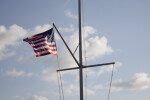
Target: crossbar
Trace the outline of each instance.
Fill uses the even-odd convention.
[[[58,72],[59,71],[63,71],[70,70],[79,69],[79,67],[74,67],[72,68],[63,69],[55,70]]]
[[[83,66],[83,68],[95,67],[100,66],[108,65],[115,64],[115,62],[110,62],[112,63],[107,63],[99,64],[91,65]]]
[[[110,62],[112,63],[106,63],[100,64],[90,65],[84,66],[81,68],[87,68],[100,66],[109,65],[115,64],[115,62]],[[74,68],[70,68],[55,70],[58,71],[63,71],[70,70],[79,69],[79,67],[72,67]]]

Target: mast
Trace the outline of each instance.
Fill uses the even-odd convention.
[[[79,26],[79,74],[80,88],[80,100],[83,100],[83,71],[82,58],[82,26],[80,25],[82,25],[81,21],[82,23],[81,18],[81,0],[78,0],[78,12]]]
[[[69,48],[65,42],[65,44],[70,53],[74,59],[78,66],[78,67],[69,68],[65,69],[60,69],[56,71],[63,71],[70,70],[79,69],[79,76],[80,90],[80,100],[84,100],[83,93],[83,68],[87,68],[92,67],[101,66],[115,64],[115,62],[108,63],[98,64],[84,66],[82,63],[82,19],[81,6],[82,0],[78,0],[78,18],[79,32],[79,62],[77,62],[77,61],[73,54]],[[55,25],[54,26],[55,28],[59,34],[63,41],[64,41],[63,37],[61,36]]]

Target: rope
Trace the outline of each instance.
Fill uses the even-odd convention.
[[[112,83],[113,74],[114,70],[114,63],[113,65],[112,72],[111,76],[110,85],[108,93],[108,97],[107,100],[109,100],[110,96],[111,87]]]
[[[59,90],[60,100],[64,100],[64,95],[62,81],[60,72],[57,72],[58,86]],[[59,59],[58,54],[57,52],[57,67],[60,69]],[[56,45],[56,49],[57,49],[57,45]],[[56,43],[56,42],[55,40],[55,45]],[[54,38],[55,38],[55,37],[54,36]],[[61,97],[61,95],[62,95],[62,96]]]

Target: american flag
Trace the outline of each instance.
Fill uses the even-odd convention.
[[[31,45],[33,49],[36,54],[36,57],[44,56],[49,54],[53,54],[53,55],[57,56],[56,44],[55,41],[53,28],[50,29],[42,33],[37,34],[30,37],[28,37],[22,40],[26,42],[27,42]]]

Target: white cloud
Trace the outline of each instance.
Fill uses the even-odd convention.
[[[95,85],[94,88],[95,89],[97,90],[105,88],[101,85]]]
[[[95,71],[93,71],[89,68],[85,68],[87,69],[84,69],[84,73],[87,73],[88,75],[88,77],[93,76],[95,76]]]
[[[75,67],[78,67],[74,60],[66,48],[67,47],[63,47],[62,45],[61,50],[63,50],[59,52],[59,64],[61,68]],[[59,46],[58,48],[60,48]],[[71,47],[70,46],[70,48],[71,48]]]
[[[87,91],[87,95],[95,95],[96,93],[92,90],[87,88],[86,91]]]
[[[74,29],[74,25],[72,23],[69,28],[62,28],[64,27],[57,29],[62,33],[72,32],[76,29]]]
[[[28,77],[37,76],[33,73],[26,73],[23,71],[18,71],[15,69],[14,69],[11,71],[6,72],[7,77],[8,76],[17,77]]]
[[[16,71],[15,69],[11,71],[9,71],[6,73],[8,76],[12,76],[16,77],[23,76],[24,75],[24,71]]]
[[[20,98],[22,100],[49,100],[49,99],[43,96],[36,96],[35,94],[35,96],[23,98],[21,97],[17,97]]]
[[[10,57],[15,55],[15,52],[13,51],[8,52],[10,51],[0,51],[0,60],[2,60]]]
[[[115,68],[118,68],[122,66],[122,63],[120,62],[115,62],[115,66],[114,64]]]
[[[57,83],[57,75],[56,71],[55,71],[51,69],[43,69],[41,73],[39,75],[40,79],[45,80],[43,81],[53,82]]]
[[[4,26],[0,26],[0,34],[2,34],[2,33],[7,31],[6,27]]]
[[[84,26],[82,29],[83,36],[86,40],[87,37],[91,35],[96,34],[97,30],[90,26]]]
[[[6,73],[7,76],[16,77],[35,77],[40,79],[44,81],[57,83],[57,74],[55,70],[51,69],[43,69],[40,73],[36,73],[30,72],[28,73],[24,71],[17,71],[16,69],[12,69],[14,70],[8,71]]]
[[[72,84],[69,85],[65,87],[63,88],[65,88],[64,93],[70,96],[79,95],[79,88],[76,86]]]
[[[97,32],[96,29],[92,28],[94,27],[89,26],[85,26],[84,28],[84,32],[82,33],[86,34],[82,36],[85,37],[85,41],[86,53],[87,60],[93,60],[97,58],[97,57],[101,57],[105,55],[111,54],[113,51],[113,50],[109,44],[108,46],[108,42],[106,37],[104,36],[100,38],[98,35],[97,37],[96,33]],[[78,31],[76,31],[73,35],[69,37],[69,39],[70,43],[68,43],[72,46],[69,48],[74,48],[73,50],[75,49],[78,44]],[[85,51],[84,44],[83,46],[83,51]],[[91,37],[89,36],[91,35],[96,35]],[[83,53],[83,57],[85,56]],[[85,43],[83,42],[82,42],[83,44]],[[78,53],[79,52],[75,53],[78,54]],[[83,31],[83,29],[81,30]],[[72,44],[74,45],[71,45]]]
[[[121,79],[119,80],[113,81],[112,86],[112,90],[114,91],[129,90],[144,90],[150,88],[150,76],[149,78],[148,74],[144,73],[136,73],[131,80],[127,81],[122,81]]]
[[[23,61],[24,58],[21,56],[16,60],[19,62]]]
[[[111,72],[113,68],[113,65],[108,65],[110,66],[102,66],[99,71],[98,74],[99,75],[100,75],[106,72]],[[123,65],[122,64],[121,62],[116,62],[116,64],[114,66],[114,70],[115,70]]]
[[[33,100],[49,100],[45,97],[41,96],[35,96],[34,95]]]
[[[33,36],[33,34],[37,34],[43,32],[44,32],[52,27],[52,25],[48,24],[44,24],[43,26],[39,25],[34,27],[34,29],[29,31],[29,35],[30,37],[32,33]]]
[[[82,38],[83,36],[82,40],[83,42],[83,39],[87,39],[90,35],[96,34],[97,30],[90,26],[84,26],[82,29]],[[79,36],[78,38],[79,34],[78,30],[77,30],[73,33],[75,34],[73,34],[68,38],[71,40],[68,40],[72,43],[75,43],[79,41]]]
[[[86,43],[86,49],[88,50],[87,53],[88,60],[94,59],[101,56],[109,54],[111,54],[113,51],[111,47],[111,46],[108,45],[106,37],[102,36],[104,37],[100,38],[97,36],[96,37],[92,37],[88,39],[85,43]]]
[[[80,86],[71,84],[65,87],[64,88],[64,94],[68,95],[69,96],[74,96],[79,95],[79,87]],[[90,89],[86,89],[87,93],[87,95],[94,95],[96,93],[94,91]],[[85,91],[85,86],[84,89]]]
[[[73,14],[70,10],[66,10],[65,13],[66,16],[70,18],[78,20],[77,19],[79,18],[77,16]]]
[[[26,37],[26,32],[27,34],[26,30],[25,30],[21,27],[17,25],[13,24],[15,25],[10,26],[9,29],[5,29],[7,28],[4,26],[0,26],[0,44],[1,42],[0,49],[0,60],[7,58],[14,55],[15,53],[15,52],[9,49],[8,48],[8,47],[13,46],[15,46],[19,44],[20,43],[19,40],[23,38],[25,35]]]

